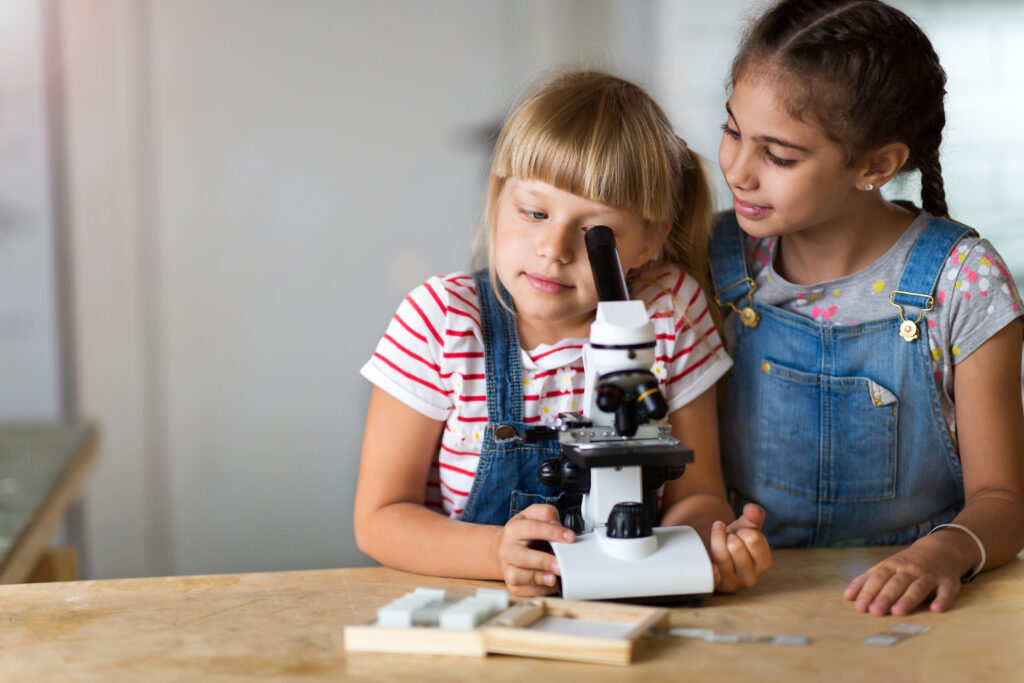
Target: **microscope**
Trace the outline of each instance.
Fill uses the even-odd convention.
[[[585,387],[583,415],[561,412],[555,426],[535,428],[529,438],[551,438],[556,433],[561,447],[561,456],[543,461],[537,471],[542,483],[582,497],[581,508],[563,511],[561,524],[577,532],[575,543],[551,543],[561,571],[561,592],[564,599],[602,599],[641,602],[668,602],[713,591],[713,572],[709,556],[698,534],[690,526],[658,527],[658,491],[665,482],[681,477],[694,452],[673,437],[670,425],[655,423],[666,416],[669,408],[651,368],[655,360],[655,333],[643,302],[630,300],[613,233],[606,225],[587,229],[585,240],[599,300],[588,343],[584,348]]]

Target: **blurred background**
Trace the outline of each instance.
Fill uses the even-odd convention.
[[[83,579],[367,565],[352,539],[351,511],[369,384],[357,375],[402,297],[428,275],[465,268],[481,208],[492,137],[515,96],[536,76],[563,64],[602,68],[639,82],[660,100],[682,136],[709,161],[714,177],[729,62],[746,19],[765,4],[753,0],[250,0],[0,0],[0,422],[84,417],[101,427],[102,454],[83,503],[62,532],[81,549]],[[1024,3],[1004,0],[910,0],[896,3],[928,31],[949,74],[948,125],[942,157],[951,215],[976,227],[1000,249],[1020,282],[1024,277],[1024,129],[1017,120],[1024,107]],[[915,178],[889,194],[919,199]],[[730,203],[719,178],[719,205]]]

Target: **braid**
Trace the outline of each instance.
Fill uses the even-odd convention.
[[[945,199],[945,194],[938,148],[937,144],[925,157],[920,164],[921,180],[921,192],[923,209],[934,216],[948,217],[948,209]]]
[[[932,117],[922,117],[918,144],[911,148],[911,155],[906,165],[908,169],[918,169],[921,174],[921,188],[922,208],[933,215],[941,217],[948,217],[948,209],[945,198],[945,192],[940,160],[940,148],[945,121],[944,108],[934,109]],[[931,87],[937,87],[944,95],[945,75],[938,63],[937,57],[933,55],[934,63],[930,65],[932,74],[941,74],[943,78]]]

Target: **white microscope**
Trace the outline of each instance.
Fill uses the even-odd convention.
[[[583,416],[561,413],[556,428],[563,454],[540,464],[537,475],[544,484],[582,495],[582,509],[563,515],[563,524],[577,532],[575,543],[551,543],[561,571],[561,592],[564,599],[616,599],[643,602],[662,602],[713,592],[713,572],[709,556],[698,534],[690,526],[653,527],[658,517],[657,493],[664,482],[681,476],[694,453],[672,436],[670,425],[648,423],[666,416],[668,407],[651,368],[654,362],[655,335],[643,301],[630,301],[613,234],[607,226],[596,226],[585,232],[586,244],[600,302],[584,353],[586,380]]]

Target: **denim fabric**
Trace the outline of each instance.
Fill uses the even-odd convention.
[[[945,426],[930,363],[927,324],[920,324],[920,338],[909,343],[899,336],[899,315],[848,326],[823,324],[778,307],[758,303],[755,296],[753,305],[761,319],[755,328],[743,327],[738,315],[729,316],[726,324],[735,325],[734,368],[729,378],[721,431],[724,471],[737,512],[749,500],[763,505],[767,513],[764,531],[773,546],[824,546],[910,543],[940,523],[948,522],[963,505],[963,478],[955,446]],[[943,219],[932,219],[915,244],[896,290],[914,294],[894,296],[908,319],[915,319],[934,288],[948,252],[970,229]],[[713,279],[720,301],[746,307],[753,293],[739,225],[730,213],[717,226],[710,251]]]
[[[521,355],[515,318],[499,301],[490,284],[487,270],[474,273],[484,344],[488,423],[485,429],[479,463],[461,520],[473,523],[503,525],[513,516],[534,503],[547,503],[560,507],[578,503],[579,496],[567,496],[564,492],[542,484],[537,477],[537,467],[545,459],[559,456],[561,449],[556,438],[527,444],[523,433],[530,427],[522,421],[523,407]],[[511,297],[499,282],[500,295],[511,308]]]

